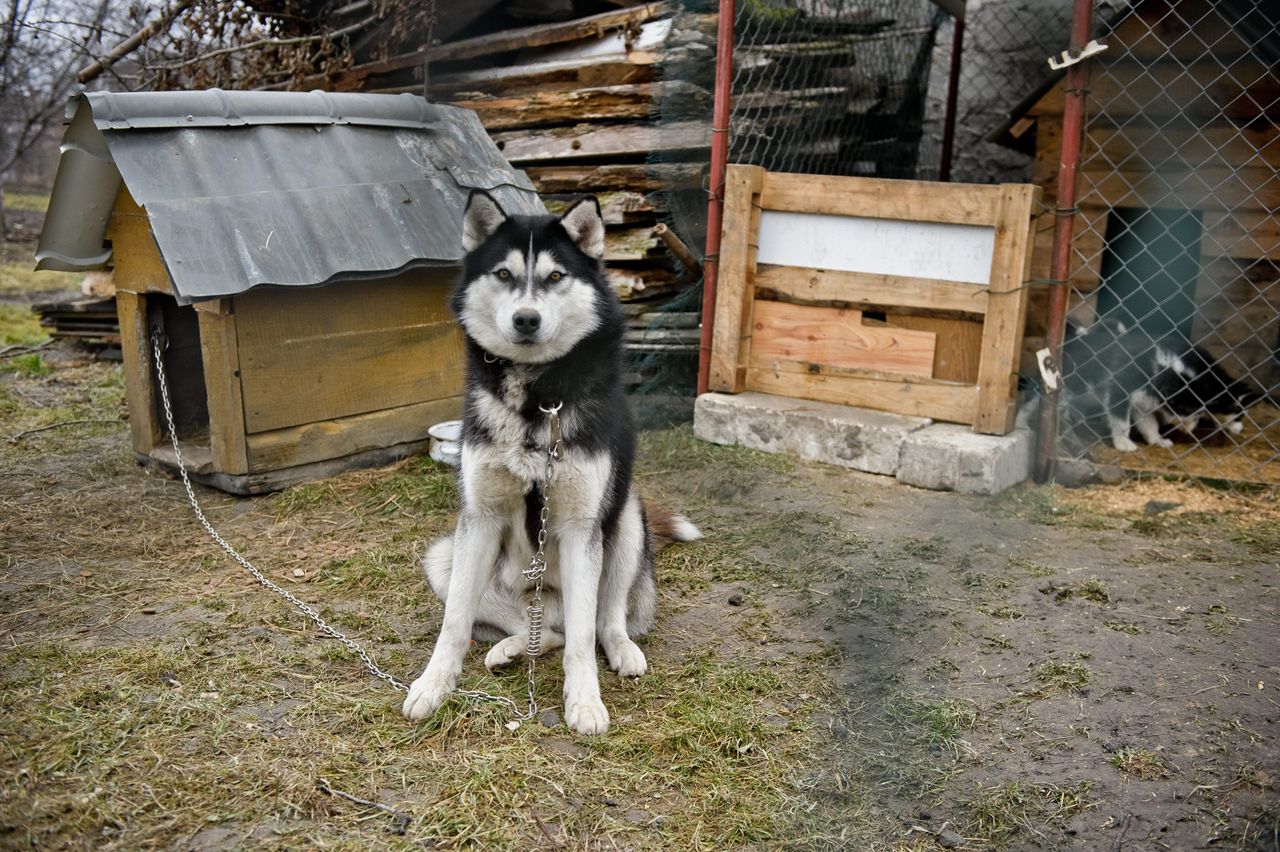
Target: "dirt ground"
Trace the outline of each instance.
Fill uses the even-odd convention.
[[[602,680],[614,726],[604,738],[576,737],[560,721],[558,658],[538,669],[541,717],[512,729],[502,707],[455,702],[416,727],[398,716],[399,697],[222,557],[193,520],[178,483],[135,466],[128,444],[119,366],[94,363],[67,347],[0,360],[0,640],[0,845],[6,848],[289,848],[892,849],[1277,849],[1280,829],[1280,506],[1274,493],[1232,494],[1157,479],[1077,491],[1028,486],[994,499],[925,492],[884,479],[698,442],[686,427],[645,434],[637,483],[650,498],[688,513],[708,537],[662,554],[659,624],[645,643],[651,672],[637,681]],[[250,499],[199,491],[213,523],[251,559],[359,641],[387,668],[408,679],[426,662],[440,611],[412,564],[420,543],[450,527],[455,500],[451,473],[426,459]],[[519,697],[524,673],[485,674],[478,648],[464,670],[464,685]],[[386,807],[386,811],[326,793],[319,784]]]

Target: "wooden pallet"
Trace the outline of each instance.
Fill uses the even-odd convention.
[[[730,392],[753,390],[970,424],[979,432],[1004,435],[1014,424],[1018,359],[1027,303],[1032,217],[1041,190],[1031,185],[988,186],[770,173],[753,165],[728,167],[710,379],[711,390]],[[826,269],[804,259],[804,240],[778,241],[784,224],[839,233],[839,229],[873,228],[882,222],[919,224],[924,253],[937,252],[939,269],[951,264],[957,271],[931,277],[873,268],[879,263],[892,267],[907,245],[877,246],[837,238],[814,246],[813,254],[827,257]],[[812,214],[809,218],[770,217],[769,213]],[[762,233],[762,217],[773,231]],[[917,239],[908,229],[895,232]]]

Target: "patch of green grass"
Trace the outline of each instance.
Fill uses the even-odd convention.
[[[1071,661],[1049,660],[1036,667],[1034,671],[1034,678],[1043,685],[1042,689],[1047,692],[1066,691],[1078,691],[1090,682],[1091,674],[1085,666],[1077,661]]]
[[[614,723],[605,737],[582,737],[530,721],[509,732],[505,707],[453,699],[429,720],[410,724],[399,715],[399,695],[360,675],[357,666],[337,645],[299,636],[300,654],[241,652],[215,625],[179,646],[153,642],[77,651],[59,642],[39,645],[0,654],[11,708],[0,719],[0,734],[11,747],[0,758],[4,773],[0,818],[30,839],[106,837],[125,848],[182,844],[211,826],[234,825],[237,835],[281,822],[289,837],[307,847],[396,848],[439,844],[504,848],[541,845],[547,828],[561,845],[579,846],[608,837],[622,847],[705,849],[767,842],[782,835],[801,807],[792,783],[808,760],[807,715],[827,702],[825,676],[809,661],[745,662],[701,652],[658,662],[637,682],[602,676],[602,689]],[[390,819],[314,791],[319,778],[351,794],[383,802],[410,816],[403,839],[386,834]],[[470,655],[463,684],[522,700],[524,670],[497,676],[478,674],[478,652]],[[539,668],[538,703],[556,709],[561,685],[558,664]],[[765,721],[786,699],[791,722],[782,728]],[[385,649],[373,649],[380,661],[397,658]]]
[[[1068,787],[1051,784],[1026,783],[1014,780],[994,787],[983,787],[965,803],[965,823],[959,828],[965,837],[984,843],[1001,843],[1024,833],[1044,839],[1049,832],[1061,834],[1070,818],[1099,803],[1091,797],[1092,781],[1082,781]]]
[[[1104,581],[1096,577],[1092,577],[1064,586],[1049,586],[1045,591],[1053,591],[1055,601],[1061,602],[1074,598],[1083,599],[1104,606],[1111,603],[1110,591]]]
[[[327,482],[314,482],[293,486],[279,493],[275,499],[276,517],[282,520],[313,508],[333,502],[337,496],[334,486]]]
[[[41,343],[49,338],[39,323],[39,317],[26,306],[0,304],[0,344],[6,345],[17,344],[32,344]]]
[[[1135,623],[1112,621],[1105,621],[1103,627],[1130,635],[1139,635],[1146,632],[1142,626]]]
[[[45,193],[17,192],[6,191],[3,196],[5,209],[40,212],[47,210],[50,198],[49,194]]]
[[[10,359],[8,363],[8,371],[20,376],[28,378],[36,378],[48,375],[51,371],[39,353],[28,353]],[[4,372],[4,367],[0,365],[0,372]]]
[[[693,469],[716,470],[732,481],[738,475],[768,471],[776,473],[789,473],[795,469],[795,461],[788,455],[767,453],[738,446],[723,446],[700,440],[694,436],[691,425],[687,424],[664,429],[641,432],[639,440],[637,473],[642,476],[670,475]]]
[[[1053,570],[1041,563],[1028,559],[1020,557],[1010,557],[1007,562],[1008,569],[1025,572],[1034,577],[1041,577],[1052,576]]]
[[[946,540],[939,536],[923,537],[909,536],[898,539],[897,544],[901,551],[906,555],[912,558],[928,562],[934,562],[940,560],[945,554]]]
[[[426,456],[417,456],[398,466],[391,475],[374,480],[365,490],[364,507],[371,512],[383,515],[402,514],[416,518],[454,512],[458,506],[455,470]]]
[[[1168,777],[1171,772],[1164,760],[1156,753],[1144,748],[1123,747],[1119,749],[1111,756],[1111,764],[1124,773],[1142,780],[1156,780]]]
[[[934,699],[898,693],[887,702],[889,717],[906,731],[909,737],[929,746],[940,746],[955,754],[959,754],[963,735],[972,729],[978,718],[977,706],[971,701],[955,698]]]
[[[1011,582],[1005,578],[996,576],[989,573],[978,571],[970,571],[961,575],[960,580],[961,584],[967,588],[978,590],[1001,590],[1010,588]]]
[[[946,658],[940,658],[930,663],[924,670],[925,677],[931,680],[935,680],[949,677],[960,672],[960,668],[952,661]]]
[[[9,244],[0,260],[0,293],[20,294],[59,291],[77,291],[83,274],[79,273],[44,271],[35,271],[32,254],[35,244]]]

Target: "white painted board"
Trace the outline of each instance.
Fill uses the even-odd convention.
[[[994,247],[995,229],[988,226],[894,220],[765,210],[761,214],[757,263],[941,280],[989,285]]]

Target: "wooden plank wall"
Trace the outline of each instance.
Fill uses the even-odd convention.
[[[755,390],[972,424],[976,431],[1003,434],[1013,427],[1018,355],[1024,325],[1034,209],[1040,190],[1030,185],[977,186],[859,178],[835,178],[769,173],[754,166],[730,166],[727,173],[724,224],[711,363],[711,389],[729,392]],[[761,213],[767,210],[988,227],[995,231],[990,278],[986,285],[859,272],[756,264]],[[863,308],[884,313],[884,322],[868,323]]]
[[[461,337],[446,306],[452,276],[447,271],[413,270],[396,278],[303,289],[261,288],[236,297],[236,325],[246,433],[252,435],[459,395],[464,367]]]

